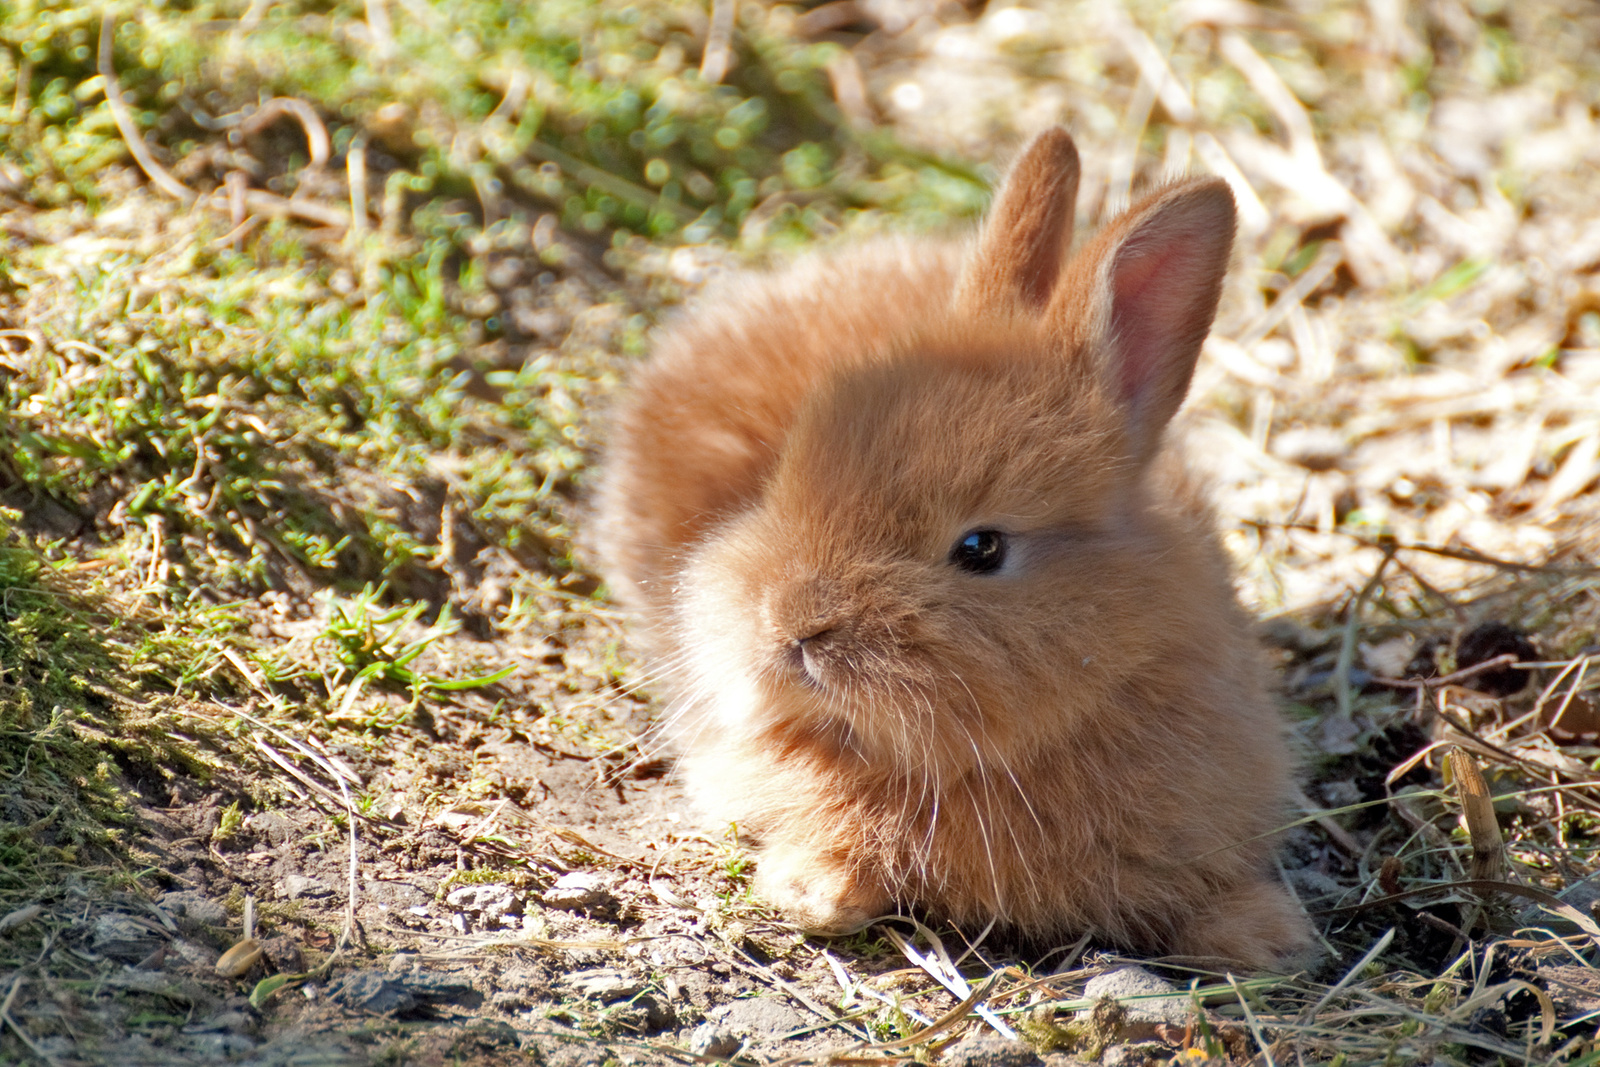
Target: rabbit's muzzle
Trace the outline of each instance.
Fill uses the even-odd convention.
[[[849,598],[842,584],[835,580],[816,578],[779,586],[768,599],[766,614],[772,638],[797,681],[811,687],[826,688],[831,677],[839,672],[841,653],[850,645],[855,627]]]
[[[849,579],[814,577],[784,584],[771,592],[764,610],[773,652],[795,682],[838,700],[863,696],[892,684],[903,686],[909,673],[916,673],[906,640],[913,623],[907,612],[871,602],[871,595],[882,596],[882,584],[863,574]]]

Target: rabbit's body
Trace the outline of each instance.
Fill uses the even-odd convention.
[[[1065,266],[1077,156],[1063,133],[1037,140],[1012,175],[977,245],[891,240],[733,284],[667,334],[619,410],[602,490],[602,546],[615,589],[639,611],[675,702],[673,728],[686,778],[710,811],[760,839],[757,889],[808,928],[836,932],[901,906],[1045,936],[1090,930],[1129,946],[1269,965],[1305,946],[1305,919],[1265,871],[1289,786],[1285,742],[1207,510],[1164,437],[1212,315],[1232,233],[1232,200],[1213,182],[1177,186],[1141,205]]]

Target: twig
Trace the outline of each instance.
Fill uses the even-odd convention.
[[[20,124],[24,119],[28,111],[33,64],[25,53],[20,61],[17,72],[12,107],[12,122]]]
[[[249,136],[260,132],[285,115],[292,116],[300,123],[307,139],[310,168],[320,170],[330,158],[330,139],[324,124],[314,108],[304,100],[292,97],[275,97],[262,104],[238,125],[240,135]]]
[[[1463,889],[1470,890],[1482,895],[1498,893],[1527,899],[1571,921],[1598,945],[1600,945],[1600,927],[1593,918],[1548,892],[1532,887],[1500,880],[1470,878],[1441,883],[1437,883],[1375,898],[1356,904],[1317,911],[1317,916],[1324,918],[1351,915],[1411,899],[1448,893]]]
[[[852,51],[843,50],[827,63],[825,68],[837,104],[850,125],[859,129],[869,129],[873,124],[873,115],[860,64]]]
[[[862,1050],[880,1052],[909,1047],[927,1042],[939,1034],[950,1029],[965,1019],[968,1015],[980,1010],[980,1006],[989,996],[1002,976],[997,972],[992,974],[977,987],[960,1003],[920,1030],[906,1037],[884,1043],[867,1046]]]
[[[689,221],[696,214],[684,205],[666,199],[641,186],[574,157],[542,141],[535,140],[527,147],[527,153],[536,159],[554,164],[578,181],[595,187],[646,210],[664,210],[681,222]]]
[[[366,22],[375,51],[380,60],[386,59],[393,55],[394,49],[391,20],[387,8],[386,0],[366,0]]]
[[[1301,306],[1307,296],[1314,292],[1345,261],[1342,245],[1330,241],[1323,245],[1313,263],[1299,274],[1288,287],[1279,292],[1271,307],[1262,314],[1259,319],[1240,334],[1237,340],[1240,345],[1247,347],[1268,336],[1294,308]]]
[[[0,1003],[0,1019],[8,1019],[9,1013],[24,980],[24,974],[20,971],[14,976],[11,987],[3,1003]]]
[[[1273,529],[1320,533],[1334,533],[1355,541],[1365,547],[1396,552],[1417,552],[1479,564],[1517,572],[1575,576],[1580,575],[1600,574],[1600,566],[1583,564],[1567,566],[1520,563],[1488,555],[1472,549],[1461,549],[1418,543],[1405,543],[1387,537],[1375,540],[1350,531],[1338,528],[1328,531],[1309,523],[1246,519],[1244,524],[1260,530]]]
[[[99,72],[104,80],[106,98],[119,131],[138,165],[161,191],[184,204],[196,203],[197,194],[179,181],[156,160],[145,143],[126,104],[122,99],[113,64],[114,19],[109,13],[103,17],[99,43]],[[290,199],[260,190],[247,190],[244,194],[244,203],[248,210],[271,216],[293,216],[327,226],[344,227],[351,223],[343,210],[306,199]],[[308,141],[314,140],[308,129]],[[315,157],[316,147],[313,142],[312,151]]]
[[[378,922],[375,929],[420,940],[467,942],[471,948],[447,952],[422,953],[423,958],[442,959],[457,959],[470,957],[505,948],[531,948],[550,951],[588,952],[592,951],[621,952],[644,939],[632,938],[621,940],[578,939],[560,940],[524,935],[507,938],[483,938],[475,936],[413,930]]]
[[[1514,652],[1504,654],[1459,670],[1447,675],[1420,679],[1400,679],[1372,676],[1369,680],[1375,684],[1396,688],[1423,689],[1453,685],[1486,672],[1517,663],[1520,659]]]
[[[342,228],[350,225],[350,219],[343,209],[306,199],[291,199],[261,190],[251,189],[246,192],[246,205],[252,211],[271,216],[290,216],[336,228]]]
[[[1370,596],[1378,588],[1393,557],[1394,551],[1393,546],[1383,545],[1384,555],[1377,568],[1351,604],[1345,626],[1339,653],[1333,676],[1333,688],[1339,717],[1347,722],[1352,718],[1354,701],[1350,677],[1362,610]]]
[[[1549,721],[1551,725],[1558,724],[1583,685],[1590,663],[1594,661],[1594,656],[1580,655],[1563,664],[1561,671],[1541,693],[1529,715],[1538,715],[1542,712],[1547,701],[1556,688],[1576,667],[1578,671],[1577,677],[1570,686],[1560,706]]]
[[[103,80],[105,96],[119,131],[138,165],[161,191],[185,204],[193,203],[197,195],[173,176],[156,160],[145,143],[128,107],[122,98],[113,63],[114,17],[108,12],[103,16],[99,39],[98,71]]]
[[[368,227],[366,144],[365,135],[358,135],[349,146],[346,159],[351,209],[350,234],[357,238],[361,237]]]
[[[338,775],[337,782],[346,807],[349,845],[349,856],[348,885],[345,925],[338,944],[333,954],[337,958],[359,931],[356,909],[359,887],[358,873],[359,869],[357,831],[358,820],[344,775]]]
[[[921,1013],[902,1004],[898,1001],[863,984],[852,981],[842,965],[831,953],[824,950],[822,955],[833,974],[843,993],[844,999],[839,1002],[841,1007],[848,1007],[851,1001],[859,995],[867,997],[896,1009],[926,1028],[935,1024]],[[845,1051],[858,1051],[866,1046],[858,1044]],[[876,1050],[884,1046],[873,1046]]]
[[[726,74],[730,63],[730,45],[737,0],[713,0],[710,26],[700,69],[701,79],[710,84],[718,84]]]

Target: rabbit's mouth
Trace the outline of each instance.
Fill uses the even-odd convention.
[[[811,634],[796,638],[790,643],[786,658],[792,673],[801,685],[813,690],[824,691],[829,690],[828,677],[838,671],[837,655],[838,631],[832,627],[824,627]]]

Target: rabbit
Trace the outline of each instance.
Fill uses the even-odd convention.
[[[1221,179],[1182,179],[1141,200],[1070,257],[1079,158],[1071,137],[1059,127],[1039,135],[1020,153],[975,240],[882,239],[722,283],[662,335],[614,410],[598,493],[599,548],[609,588],[636,615],[644,649],[668,687],[680,773],[706,810],[756,839],[755,892],[808,932],[837,935],[906,908],[968,926],[995,923],[1028,939],[1091,934],[1136,951],[1218,959],[1259,969],[1285,966],[1305,954],[1313,936],[1299,905],[1272,873],[1273,831],[1285,822],[1292,786],[1286,739],[1206,501],[1168,432],[1215,314],[1236,228],[1233,198]]]

